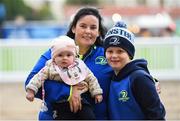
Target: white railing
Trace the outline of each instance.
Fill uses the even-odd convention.
[[[23,81],[26,79],[27,75],[35,64],[42,53],[49,48],[49,45],[50,41],[46,40],[39,40],[41,39],[35,40],[21,40],[16,40],[10,39],[12,40],[0,40],[0,82],[4,82],[11,81],[9,82],[18,81]],[[160,80],[180,80],[180,52],[180,38],[136,38],[135,44],[136,48],[136,51],[135,58],[144,58],[148,60],[148,66],[152,75]]]
[[[149,64],[151,74],[161,80],[180,80],[180,42],[180,38],[176,37],[157,38],[153,37],[155,38],[137,38],[135,42],[135,43],[137,50],[137,58],[145,56],[144,57],[148,60]],[[148,52],[143,54],[142,50],[147,50]]]

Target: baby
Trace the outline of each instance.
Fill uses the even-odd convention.
[[[84,90],[84,92],[88,90],[91,94],[91,96],[95,98],[95,103],[100,103],[102,100],[102,90],[99,84],[97,79],[87,66],[86,66],[84,62],[77,57],[79,49],[78,48],[75,44],[74,40],[70,38],[67,36],[60,36],[53,41],[51,48],[52,54],[51,53],[52,59],[51,59],[47,61],[45,66],[31,79],[29,83],[26,87],[26,91],[27,93],[26,97],[29,101],[33,101],[35,96],[35,95],[41,86],[43,90],[44,89],[43,84],[46,79],[58,81],[66,83],[66,84],[71,86],[76,85],[80,83],[82,83],[88,87]],[[86,118],[90,120],[92,116],[88,117]],[[43,99],[44,101],[44,93],[42,93]],[[41,91],[44,92],[44,90]]]

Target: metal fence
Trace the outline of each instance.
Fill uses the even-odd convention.
[[[49,45],[50,41],[37,39],[39,40],[16,40],[13,39],[9,40],[0,40],[0,82],[6,81],[23,81],[31,70],[32,68],[35,64],[40,56],[44,52],[49,48]],[[136,38],[135,44],[136,48],[135,58],[144,58],[148,60],[148,66],[152,75],[161,80],[180,80],[180,47],[180,38]]]

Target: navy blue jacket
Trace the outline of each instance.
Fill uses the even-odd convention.
[[[106,60],[104,56],[104,50],[102,47],[96,46],[94,46],[84,55],[83,60],[85,63],[87,65],[97,78],[100,85],[103,90],[103,101],[99,104],[94,104],[95,100],[90,97],[89,95],[85,94],[82,96],[84,97],[89,101],[92,106],[93,104],[95,114],[97,119],[107,119],[108,117],[107,102],[108,98],[109,86],[111,78],[112,78],[113,72],[112,68],[108,65]],[[66,84],[55,81],[46,80],[45,83],[45,90],[46,96],[45,94],[46,100],[46,102],[48,106],[48,112],[40,112],[39,117],[39,119],[43,119],[50,120],[52,119],[53,112],[52,114],[52,108],[51,104],[54,102],[58,102],[63,100],[67,100],[69,96],[70,92],[70,87],[67,85]],[[33,69],[29,75],[25,83],[25,85],[27,85],[31,78],[45,65],[46,61],[50,59],[51,57],[51,51],[50,49],[42,55]],[[36,95],[37,98],[41,98],[41,88]]]
[[[157,93],[153,79],[149,73],[148,69],[147,68],[147,61],[143,59],[137,59],[127,64],[118,74],[119,75],[114,75],[110,85],[109,102],[109,113],[110,119],[123,120],[141,120],[152,119],[150,120],[164,119],[165,117],[165,109],[163,105],[160,100],[158,93]]]

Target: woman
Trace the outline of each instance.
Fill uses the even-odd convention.
[[[95,105],[95,103],[93,99],[87,94],[83,94],[87,100],[87,103],[90,103],[94,108],[94,112],[96,116],[97,119],[108,119],[107,102],[108,98],[109,86],[111,78],[113,73],[112,68],[108,65],[104,56],[104,49],[100,46],[101,44],[102,38],[104,38],[105,32],[106,32],[104,26],[102,24],[102,18],[99,13],[97,9],[89,7],[86,7],[81,9],[76,13],[67,33],[67,37],[68,36],[75,40],[75,42],[79,47],[79,57],[81,58],[94,74],[98,80],[100,85],[103,90],[103,101],[100,103]],[[72,87],[72,96],[69,97],[71,91],[71,87],[62,83],[59,83],[55,81],[47,81],[49,80],[45,81],[45,88],[46,96],[45,100],[48,108],[48,111],[40,112],[39,117],[40,120],[51,120],[56,113],[54,112],[53,114],[53,104],[67,99],[70,98],[71,108],[73,112],[75,112],[80,108],[77,108],[80,103],[80,99],[78,94],[73,93],[76,88],[77,87]],[[51,59],[51,51],[50,49],[42,55],[37,63],[29,75],[25,83],[26,86],[28,84],[30,79],[42,68],[49,59]],[[36,96],[37,98],[41,98],[41,92],[40,90]]]

